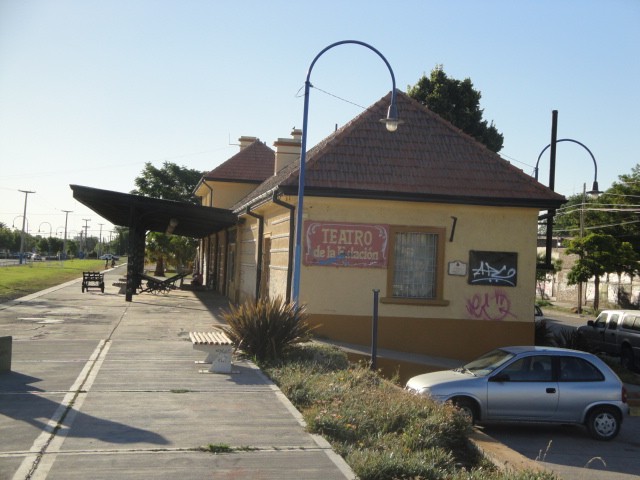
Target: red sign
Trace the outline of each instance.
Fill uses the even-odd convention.
[[[389,225],[382,225],[305,221],[304,226],[304,254],[303,261],[304,265],[323,266],[335,266],[381,268],[387,267],[387,253],[389,233]]]

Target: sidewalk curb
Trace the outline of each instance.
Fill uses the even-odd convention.
[[[539,472],[553,473],[553,471],[544,466],[539,462],[532,460],[513,450],[476,428],[473,431],[469,436],[469,440],[474,447],[500,470],[516,472],[527,470]]]

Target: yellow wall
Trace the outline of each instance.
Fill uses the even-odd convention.
[[[229,208],[243,198],[249,193],[256,188],[256,184],[246,183],[225,182],[205,181],[206,184],[213,189],[213,204],[211,204],[211,190],[205,185],[200,185],[195,194],[201,198],[201,203],[203,206],[219,208]]]
[[[518,283],[516,287],[498,287],[508,295],[511,304],[508,321],[531,321],[535,294],[536,236],[538,210],[532,209],[505,208],[421,203],[386,202],[310,198],[306,200],[307,220],[440,227],[445,229],[446,235],[444,258],[446,271],[448,262],[459,260],[467,264],[470,250],[518,252]],[[326,314],[360,315],[371,310],[372,289],[380,289],[381,297],[386,295],[387,270],[379,268],[356,268],[309,266],[302,265],[300,299],[307,304],[311,313]],[[381,305],[384,314],[394,316],[452,318],[469,318],[465,300],[479,294],[494,293],[497,288],[467,285],[467,277],[449,275],[444,272],[444,299],[450,302],[448,306],[426,307],[410,305]],[[452,224],[452,216],[458,217],[453,241],[449,242]]]
[[[263,240],[268,237],[271,241],[270,251],[262,254],[270,256],[270,263],[268,267],[268,293],[271,298],[286,298],[287,275],[289,255],[290,219],[289,210],[271,203],[253,211],[253,213],[263,216],[264,225]],[[243,215],[244,223],[240,229],[238,258],[241,271],[240,290],[240,297],[241,301],[255,298],[256,278],[257,247],[259,226],[257,218],[247,215]]]
[[[237,267],[239,270],[239,282],[237,286],[239,290],[239,296],[241,303],[247,299],[255,299],[256,276],[257,270],[256,266],[258,234],[258,219],[249,216],[245,216],[245,222],[239,230],[237,254]]]
[[[444,253],[443,302],[437,306],[379,303],[379,348],[463,359],[469,359],[497,346],[509,344],[532,344],[534,340],[533,309],[535,294],[536,237],[538,209],[534,209],[342,199],[306,197],[304,220],[443,228],[445,233]],[[386,297],[387,269],[303,265],[301,272],[300,302],[306,305],[312,323],[318,326],[317,335],[348,342],[366,345],[370,343],[373,306],[373,289],[379,289],[381,298]],[[459,261],[469,265],[469,250],[516,252],[518,256],[517,267],[517,287],[502,287],[469,285],[466,277],[447,274],[448,262]],[[255,212],[265,217],[264,235],[271,238],[271,264],[269,268],[269,292],[271,297],[285,297],[290,222],[288,209],[268,203]],[[241,265],[241,298],[255,297],[257,219],[244,215],[245,223],[240,232],[238,258]],[[453,240],[449,241],[453,222],[452,217],[457,217]],[[284,197],[285,202],[295,205],[296,197]]]
[[[533,307],[535,296],[537,209],[509,208],[423,203],[390,202],[317,198],[305,198],[305,216],[307,220],[435,227],[445,228],[443,293],[444,305],[433,306],[379,303],[380,332],[379,347],[457,358],[470,358],[500,344],[533,344]],[[307,307],[314,324],[321,325],[317,333],[328,337],[361,344],[369,344],[371,337],[371,321],[373,309],[373,289],[379,289],[381,298],[386,296],[387,270],[378,268],[359,268],[308,266],[302,265],[300,299]],[[469,285],[466,276],[448,275],[447,268],[448,262],[459,261],[469,264],[469,250],[517,252],[518,256],[517,287],[501,287]],[[453,241],[449,242],[453,221],[452,217],[457,217]]]

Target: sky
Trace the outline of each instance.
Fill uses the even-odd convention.
[[[28,233],[63,236],[66,209],[70,237],[86,227],[90,236],[107,236],[114,226],[72,198],[71,184],[130,193],[147,161],[160,168],[165,161],[207,172],[237,153],[239,136],[255,136],[272,148],[277,138],[289,138],[292,128],[302,126],[304,84],[311,61],[326,47],[341,40],[358,40],[375,47],[390,63],[398,89],[405,91],[439,64],[452,79],[470,79],[480,94],[484,117],[505,136],[501,156],[531,176],[541,151],[550,143],[552,111],[558,110],[558,138],[571,138],[584,144],[596,158],[599,187],[604,190],[639,164],[640,100],[640,0],[365,0],[309,2],[247,0],[0,0],[0,222],[20,229],[26,199]],[[307,147],[312,146],[387,94],[392,88],[390,72],[377,54],[360,45],[346,44],[326,50],[312,68]],[[593,160],[582,146],[566,141],[557,145],[555,191],[568,196],[590,189],[595,173]],[[549,184],[549,150],[540,159],[539,181]]]

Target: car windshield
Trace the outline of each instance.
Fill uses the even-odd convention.
[[[501,349],[497,349],[487,353],[476,359],[464,365],[462,368],[472,373],[476,376],[484,376],[488,375],[506,362],[513,358],[515,354],[509,352]]]

